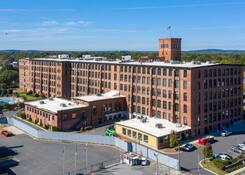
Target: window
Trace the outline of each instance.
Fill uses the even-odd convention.
[[[183,89],[187,89],[187,81],[185,79],[183,82]]]
[[[187,105],[185,104],[184,103],[183,108],[184,113],[187,113]]]
[[[187,77],[187,70],[183,70],[183,77]]]
[[[142,141],[142,134],[140,133],[138,133],[138,140]]]
[[[185,92],[184,91],[183,96],[184,101],[187,101],[187,93]]]
[[[137,138],[137,134],[134,130],[133,133],[133,138]]]
[[[131,130],[129,128],[127,131],[127,134],[130,138],[131,136]]]
[[[148,143],[148,136],[146,135],[144,135],[144,142],[147,143]]]
[[[126,129],[124,128],[122,128],[122,134],[125,135],[126,135]]]

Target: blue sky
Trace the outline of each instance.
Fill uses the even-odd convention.
[[[7,49],[29,49],[52,50],[158,50],[158,38],[163,37],[169,37],[170,35],[166,30],[167,26],[172,26],[171,37],[183,37],[183,50],[188,50],[208,48],[231,49],[245,49],[245,0],[156,0],[34,0],[0,0],[0,50]]]

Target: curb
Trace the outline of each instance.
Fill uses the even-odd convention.
[[[199,166],[203,169],[215,175],[220,175],[216,173],[204,167],[202,167],[204,166],[200,163],[204,161],[204,159],[199,162]]]

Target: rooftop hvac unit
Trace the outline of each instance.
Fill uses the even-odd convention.
[[[159,128],[163,128],[163,125],[161,123],[157,123],[156,122],[155,127],[161,129]]]
[[[62,107],[66,107],[66,104],[62,103],[60,103],[61,108]]]
[[[43,101],[38,102],[41,104],[45,104],[45,102]]]
[[[48,99],[51,101],[55,100],[51,97]]]
[[[142,119],[141,120],[142,123],[146,123],[147,122],[147,118],[146,117]]]
[[[138,119],[143,119],[143,116],[137,116]]]

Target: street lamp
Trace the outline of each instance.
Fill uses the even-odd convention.
[[[156,158],[156,170],[155,175],[159,175],[158,170],[158,153],[154,153],[154,155]]]

